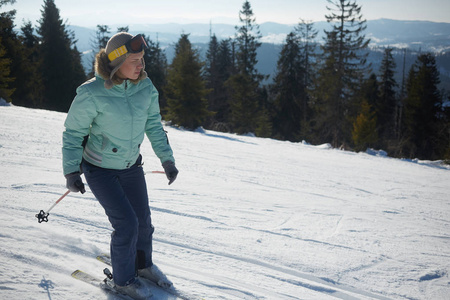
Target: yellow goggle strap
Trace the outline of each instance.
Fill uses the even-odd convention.
[[[127,53],[128,51],[125,45],[122,46],[114,50],[109,54],[108,53],[108,57],[111,62],[121,56]]]

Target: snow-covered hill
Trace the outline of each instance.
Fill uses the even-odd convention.
[[[168,187],[165,175],[150,172],[162,169],[147,140],[142,147],[155,232],[154,259],[181,291],[201,299],[447,299],[450,289],[448,273],[450,269],[450,169],[428,162],[399,160],[373,154],[348,152],[331,149],[326,145],[316,146],[206,131],[190,132],[166,126],[180,172],[177,182]],[[103,265],[95,259],[95,255],[108,251],[111,228],[102,209],[88,188],[84,195],[71,193],[52,210],[48,222],[39,224],[35,216],[41,209],[46,210],[66,191],[61,165],[61,135],[66,114],[11,106],[0,106],[0,227],[0,299],[108,299],[102,291],[71,278],[70,273],[78,268],[101,277]]]

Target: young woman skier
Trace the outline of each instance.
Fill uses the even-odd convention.
[[[96,56],[95,65],[95,77],[78,87],[76,96],[67,115],[63,137],[63,168],[67,187],[73,192],[85,192],[84,185],[80,176],[82,172],[91,190],[102,206],[114,230],[112,234],[110,248],[115,287],[118,291],[135,299],[145,299],[151,296],[151,292],[139,277],[144,277],[164,287],[173,285],[162,272],[152,263],[152,235],[154,231],[151,219],[146,183],[142,166],[142,158],[140,148],[146,134],[155,153],[160,160],[170,184],[176,179],[178,172],[171,147],[161,123],[158,92],[144,70],[144,53],[146,46],[143,36],[120,32],[110,38],[105,49],[101,49]]]

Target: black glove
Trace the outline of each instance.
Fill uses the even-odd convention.
[[[65,175],[66,179],[66,187],[72,192],[81,192],[83,195],[85,192],[85,187],[82,181],[80,172],[76,172],[72,173]]]
[[[169,185],[174,182],[177,177],[177,175],[179,172],[175,166],[174,162],[170,161],[167,161],[162,164],[162,165],[165,171],[165,173],[169,181]]]

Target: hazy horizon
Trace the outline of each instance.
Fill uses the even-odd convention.
[[[94,27],[98,25],[109,25],[164,24],[168,23],[189,24],[195,23],[210,24],[226,24],[235,25],[239,24],[239,12],[242,8],[243,0],[229,0],[225,2],[221,1],[192,0],[188,2],[181,0],[171,0],[156,2],[131,0],[127,1],[124,9],[124,2],[118,0],[100,1],[78,0],[76,7],[70,0],[55,0],[56,7],[60,10],[60,17],[71,25],[86,27]],[[426,2],[415,0],[406,1],[402,0],[357,0],[357,4],[362,6],[361,13],[366,20],[387,19],[414,21],[426,21],[450,23],[450,0],[430,0]],[[250,2],[257,24],[271,22],[290,25],[298,23],[302,19],[316,22],[325,20],[325,15],[331,13],[327,8],[328,2],[324,0],[317,1],[299,0],[282,0],[275,2],[267,0],[254,0]],[[16,10],[15,24],[20,26],[25,20],[34,23],[40,19],[42,15],[41,11],[44,1],[28,0],[17,0],[16,4],[3,6],[1,11]]]

